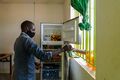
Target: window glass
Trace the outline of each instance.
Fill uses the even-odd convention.
[[[79,28],[79,33],[81,37],[81,43],[79,44],[73,44],[75,48],[81,49],[82,50],[86,50],[87,52],[85,55],[83,54],[76,53],[76,54],[85,60],[86,60],[86,62],[94,66],[96,66],[95,61],[96,63],[95,59],[96,61],[96,56],[95,47],[96,44],[95,41],[96,43],[95,39],[96,41],[95,37],[96,39],[95,35],[96,29],[95,31],[96,27],[95,29],[95,10],[94,12],[95,9],[94,4],[94,0],[90,0],[89,2],[88,9],[88,13],[87,13],[89,17],[89,21],[87,22],[89,22],[91,26],[91,30],[87,31],[85,30],[81,31]],[[82,18],[81,14],[79,14],[72,6],[70,11],[71,15],[71,19],[76,17],[79,16],[79,22],[82,22]]]

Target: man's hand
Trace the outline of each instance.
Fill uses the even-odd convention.
[[[65,45],[63,48],[64,51],[71,51],[73,49],[71,45]]]
[[[72,46],[70,45],[65,45],[65,46],[52,52],[52,56],[54,56],[60,54],[61,52],[70,51],[72,50]]]

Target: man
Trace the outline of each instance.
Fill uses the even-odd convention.
[[[32,38],[34,37],[35,33],[35,27],[34,23],[33,23],[30,21],[26,21],[28,20],[24,21],[21,25],[21,32],[20,36],[16,39],[14,46],[15,55],[14,58],[14,80],[35,80],[35,66],[34,62],[35,62],[34,56],[38,58],[43,61],[50,59],[51,57],[55,55],[64,51],[68,51],[72,49],[71,48],[69,45],[64,46],[63,48],[59,49],[56,51],[52,52],[48,52],[46,53],[39,48],[33,40]]]

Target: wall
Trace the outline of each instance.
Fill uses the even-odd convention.
[[[97,65],[97,79],[95,80],[120,80],[120,0],[97,0],[97,18],[96,16],[97,22],[97,42],[96,40],[97,48],[97,62],[95,63],[97,63],[96,67]]]
[[[64,5],[64,21],[66,21],[70,19],[70,0],[65,0]]]
[[[35,16],[34,13],[34,5],[32,4],[28,4],[22,3],[24,4],[16,3],[12,4],[6,3],[7,4],[3,3],[5,4],[0,4],[0,36],[1,34],[0,39],[0,53],[4,53],[13,52],[13,47],[15,39],[17,38],[20,33],[20,23],[25,20],[30,20],[34,22],[36,26],[36,31],[35,40],[39,46],[40,40],[40,22],[45,22],[58,23],[62,23],[63,21],[63,4],[36,4],[35,7]],[[0,72],[8,72],[8,70],[7,65],[9,65],[8,63],[0,63]],[[8,64],[6,65],[4,64]]]
[[[0,4],[0,35],[1,33],[0,40],[0,45],[1,43],[0,48],[0,53],[5,52],[12,52],[13,50],[13,45],[16,37],[19,35],[20,31],[20,23],[24,20],[26,19],[34,21],[33,20],[33,5],[31,4]]]

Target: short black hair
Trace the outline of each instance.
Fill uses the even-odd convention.
[[[29,28],[33,28],[31,27],[35,24],[34,23],[28,20],[26,20],[22,22],[21,25],[21,31],[24,32],[27,28],[31,29]]]

